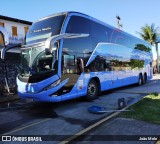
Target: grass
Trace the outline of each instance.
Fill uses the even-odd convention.
[[[124,112],[119,115],[120,117],[131,118],[144,121],[153,123],[158,124],[160,124],[160,94],[154,93],[152,94],[151,94],[147,96],[141,100],[137,103],[130,107],[130,108],[128,109],[132,111]]]

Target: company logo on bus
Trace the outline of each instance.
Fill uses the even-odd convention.
[[[51,30],[53,28],[49,27],[45,27],[47,28],[43,28],[35,30],[30,30],[30,33],[36,33],[44,31]]]

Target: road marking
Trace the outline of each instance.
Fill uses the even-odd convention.
[[[92,125],[86,128],[72,136],[59,143],[60,144],[66,144],[70,142],[71,141],[72,141],[82,135],[96,127],[100,125],[110,119],[116,116],[122,112],[119,111],[117,112],[116,112],[104,118]],[[127,109],[131,106],[136,103],[137,102],[133,103],[130,105],[120,110],[122,111]]]
[[[23,127],[17,129],[3,134],[1,135],[9,135],[15,132],[28,128],[36,125],[47,121],[51,119],[52,118],[47,118],[38,122],[33,123]]]

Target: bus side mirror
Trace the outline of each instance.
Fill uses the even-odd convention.
[[[51,42],[51,47],[50,48],[46,48],[45,51],[46,55],[51,55],[53,51],[56,51],[58,49],[59,45],[60,44],[56,41],[57,42]]]
[[[47,55],[51,55],[51,51],[47,48],[45,50],[45,54]]]

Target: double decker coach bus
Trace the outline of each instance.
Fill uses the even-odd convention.
[[[26,35],[25,42],[21,49],[21,60],[19,68],[19,73],[17,77],[18,95],[22,98],[30,98],[38,101],[57,102],[66,100],[78,97],[85,96],[90,100],[94,99],[101,93],[99,92],[119,87],[136,83],[139,85],[146,83],[152,76],[152,71],[151,67],[152,61],[151,46],[150,44],[127,33],[113,27],[87,15],[76,12],[65,12],[45,17],[33,23]]]

